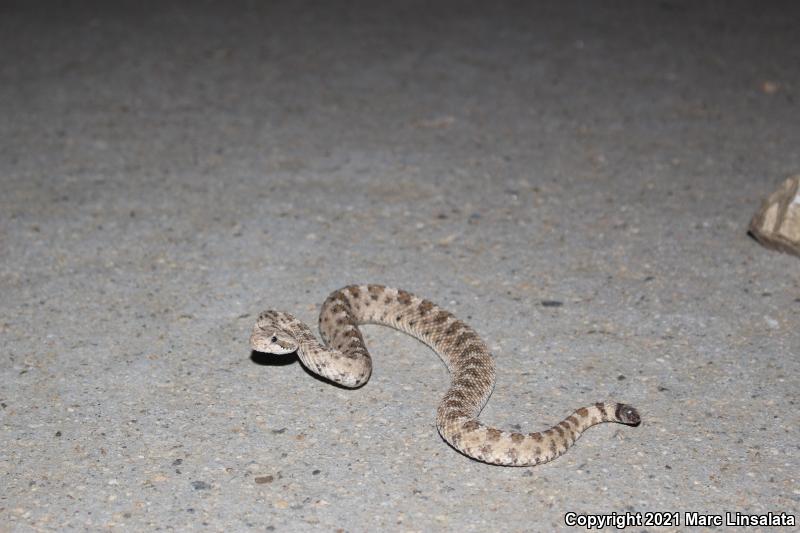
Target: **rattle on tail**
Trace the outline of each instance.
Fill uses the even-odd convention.
[[[310,328],[291,314],[277,311],[265,311],[259,316],[250,339],[251,348],[259,352],[283,354],[296,352],[303,365],[312,372],[345,387],[354,388],[362,386],[371,376],[372,362],[357,325],[362,324],[381,324],[406,332],[431,347],[442,359],[451,373],[451,385],[437,409],[437,428],[442,437],[458,451],[476,460],[498,465],[517,466],[535,465],[549,461],[563,454],[587,428],[603,422],[614,422],[635,426],[641,422],[636,408],[615,402],[599,403],[578,409],[558,424],[543,432],[523,433],[505,431],[486,426],[477,419],[492,391],[495,379],[494,362],[488,348],[474,330],[447,311],[428,301],[401,290],[371,284],[349,286],[334,292],[324,302],[320,313],[319,326],[324,344],[319,343]]]

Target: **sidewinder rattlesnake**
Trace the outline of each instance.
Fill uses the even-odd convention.
[[[497,465],[526,466],[544,463],[562,455],[587,428],[603,422],[615,422],[634,426],[640,423],[639,413],[632,406],[613,402],[599,403],[578,409],[560,423],[545,431],[526,434],[501,430],[484,425],[477,418],[492,392],[495,380],[494,361],[487,346],[473,329],[447,311],[406,291],[371,284],[348,286],[332,293],[321,306],[319,326],[324,344],[318,342],[310,327],[288,313],[268,310],[260,314],[250,339],[251,347],[256,351],[277,354],[296,352],[303,365],[313,373],[348,388],[355,388],[365,384],[371,375],[372,363],[358,324],[380,324],[406,332],[431,347],[442,359],[451,373],[451,386],[438,406],[436,422],[439,433],[455,449],[473,459]]]

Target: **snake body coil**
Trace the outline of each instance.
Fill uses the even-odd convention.
[[[288,313],[267,310],[259,316],[250,340],[253,349],[262,352],[281,354],[296,352],[303,365],[311,371],[343,386],[353,388],[363,385],[371,376],[372,362],[357,325],[370,323],[389,326],[408,333],[431,347],[442,359],[451,373],[451,385],[438,407],[436,420],[439,433],[455,449],[473,459],[497,465],[520,466],[535,465],[549,461],[565,453],[586,429],[602,422],[615,422],[630,425],[639,425],[640,417],[636,409],[622,403],[598,403],[575,410],[571,415],[546,431],[527,433],[505,431],[484,425],[477,418],[492,392],[495,380],[494,362],[488,348],[473,329],[447,311],[427,300],[419,298],[406,291],[371,284],[349,286],[332,293],[323,304],[318,322],[324,344],[319,343],[309,327]]]

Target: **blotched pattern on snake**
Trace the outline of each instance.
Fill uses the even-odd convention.
[[[471,458],[491,464],[514,466],[535,465],[549,461],[565,453],[586,429],[602,422],[616,422],[629,425],[639,425],[640,417],[636,409],[628,405],[611,402],[600,403],[580,408],[556,425],[545,431],[524,433],[500,430],[483,424],[477,418],[492,392],[495,380],[494,361],[487,346],[473,329],[447,311],[429,301],[402,290],[371,284],[348,286],[332,293],[322,305],[319,326],[324,344],[316,339],[310,327],[288,313],[277,311],[266,311],[260,314],[250,339],[251,347],[256,351],[277,354],[296,352],[303,365],[312,372],[345,387],[356,388],[366,383],[372,372],[372,363],[358,324],[381,324],[406,332],[431,347],[442,359],[451,373],[451,385],[438,407],[436,421],[439,433],[455,449]]]

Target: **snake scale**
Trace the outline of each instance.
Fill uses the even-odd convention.
[[[303,365],[313,373],[348,388],[360,387],[370,378],[372,363],[358,324],[380,324],[406,332],[431,347],[442,359],[451,373],[451,385],[438,406],[436,421],[438,432],[454,448],[468,457],[491,464],[513,466],[537,465],[555,459],[569,449],[586,429],[602,422],[615,422],[634,426],[640,423],[639,412],[629,405],[612,402],[598,403],[578,409],[555,426],[541,432],[524,433],[500,430],[483,424],[477,418],[493,390],[495,379],[494,361],[487,346],[473,329],[447,311],[431,302],[405,291],[374,284],[348,286],[334,292],[323,303],[319,319],[319,327],[324,345],[316,339],[310,327],[288,313],[270,310],[260,314],[250,339],[251,347],[258,352],[285,354],[296,352]]]

